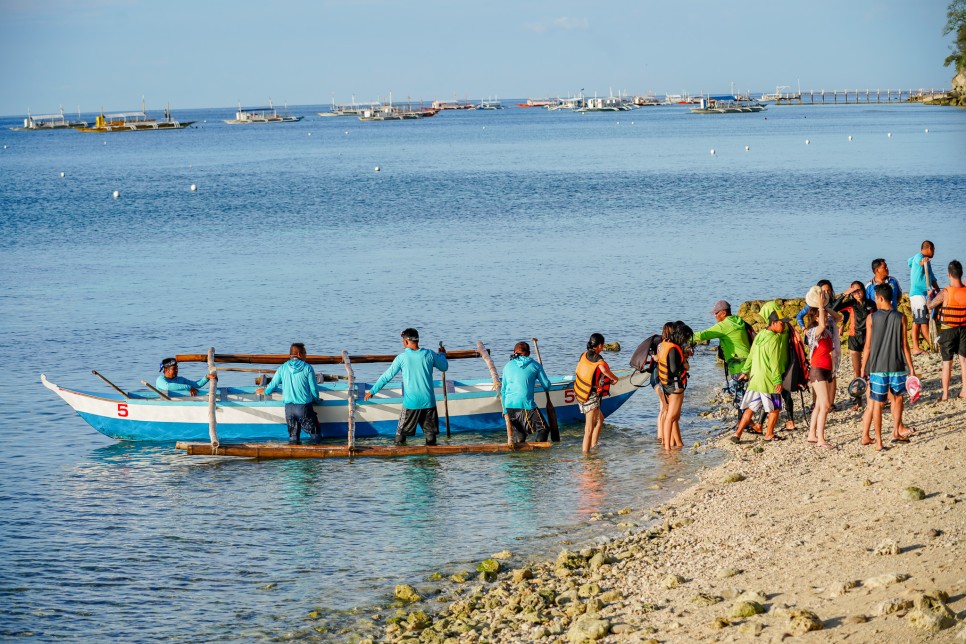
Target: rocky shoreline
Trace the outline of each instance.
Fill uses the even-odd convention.
[[[826,434],[839,449],[822,450],[805,441],[805,427],[783,432],[787,440],[771,444],[749,437],[737,446],[726,441],[735,411],[718,405],[711,413],[723,420],[721,435],[689,449],[724,449],[732,456],[724,465],[701,472],[700,481],[659,508],[617,510],[594,518],[626,530],[625,536],[573,552],[563,550],[554,561],[518,562],[510,552],[497,553],[473,571],[436,575],[435,590],[398,586],[394,608],[371,617],[381,633],[357,633],[356,641],[477,643],[482,642],[684,642],[777,641],[796,635],[804,641],[895,642],[966,642],[966,569],[964,459],[966,444],[966,399],[939,402],[939,355],[928,353],[914,359],[925,389],[921,401],[906,407],[904,421],[919,433],[909,442],[880,453],[859,445],[861,412],[843,411],[830,415]],[[841,366],[839,383],[848,383],[851,371],[847,358]],[[845,403],[844,384],[837,400]]]

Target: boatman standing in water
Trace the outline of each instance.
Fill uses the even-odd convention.
[[[417,424],[422,428],[426,445],[436,445],[439,422],[434,390],[433,375],[434,368],[445,373],[449,367],[445,351],[441,346],[439,354],[419,347],[419,334],[415,328],[407,328],[401,332],[404,351],[395,358],[391,365],[373,385],[364,397],[367,402],[401,371],[403,388],[402,407],[395,438],[395,445],[405,445],[407,436],[415,436]]]
[[[321,402],[315,372],[312,366],[305,362],[306,352],[304,343],[292,343],[290,347],[290,359],[279,367],[266,387],[256,389],[256,394],[271,395],[281,384],[285,414],[289,435],[289,444],[296,445],[301,444],[301,430],[310,435],[309,444],[319,444],[321,440],[319,421],[313,405]]]
[[[510,361],[505,365],[502,376],[501,396],[504,415],[508,416],[512,430],[514,444],[526,442],[527,436],[533,433],[535,442],[546,442],[549,434],[549,429],[534,399],[535,384],[538,380],[545,391],[550,392],[551,383],[541,365],[530,358],[530,348],[528,343],[521,341],[515,345]]]
[[[199,390],[207,385],[210,380],[217,379],[213,374],[206,375],[197,381],[193,381],[178,375],[178,361],[174,358],[165,358],[161,363],[159,371],[163,372],[158,377],[156,381],[156,387],[160,392],[182,394],[186,392],[191,396],[197,395]]]

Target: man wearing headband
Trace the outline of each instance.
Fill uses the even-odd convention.
[[[186,392],[191,396],[197,395],[199,390],[208,384],[209,380],[216,378],[212,376],[206,375],[197,381],[192,381],[178,375],[178,361],[174,358],[165,358],[160,365],[159,371],[161,372],[156,381],[156,388],[160,391],[171,394],[172,393],[183,394]]]
[[[401,371],[402,375],[402,409],[398,423],[395,439],[395,445],[405,445],[407,436],[415,436],[417,424],[422,428],[426,445],[436,445],[439,424],[434,391],[433,372],[434,368],[446,373],[448,366],[445,350],[441,348],[438,354],[419,347],[419,334],[415,328],[407,328],[400,333],[405,351],[396,357],[390,366],[364,395],[367,402]]]
[[[313,405],[321,402],[319,395],[315,370],[305,361],[306,351],[304,343],[292,343],[290,347],[290,359],[279,367],[266,387],[256,389],[257,394],[270,395],[281,386],[289,437],[289,444],[297,445],[301,444],[301,432],[304,431],[310,435],[309,444],[317,444],[321,442],[319,422]]]
[[[520,341],[515,345],[510,361],[505,365],[502,376],[501,397],[504,415],[508,416],[512,428],[513,442],[518,443],[525,443],[528,435],[535,434],[534,441],[545,442],[549,434],[549,430],[534,399],[535,386],[538,379],[545,392],[550,391],[551,383],[540,364],[530,358],[530,348],[528,343]]]

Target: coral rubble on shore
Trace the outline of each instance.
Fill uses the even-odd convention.
[[[926,392],[920,401],[905,408],[904,423],[918,432],[911,440],[880,453],[859,444],[861,411],[839,411],[830,415],[826,434],[838,449],[819,449],[806,441],[806,427],[782,432],[787,440],[768,444],[752,436],[736,446],[726,441],[735,412],[721,409],[725,433],[711,440],[711,446],[732,452],[726,464],[704,471],[699,482],[659,508],[614,512],[603,518],[628,527],[626,536],[538,563],[514,562],[509,552],[497,565],[446,588],[434,604],[442,610],[401,608],[382,635],[388,641],[451,642],[676,642],[779,641],[789,636],[816,642],[966,642],[966,491],[964,485],[966,438],[966,399],[939,402],[939,357],[926,353],[914,359]],[[847,402],[844,388],[852,376],[846,357],[839,375],[839,404]],[[883,435],[890,435],[891,416],[885,414]],[[958,366],[952,396],[959,392]]]

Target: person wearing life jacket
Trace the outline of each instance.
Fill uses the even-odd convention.
[[[928,302],[928,309],[940,308],[939,344],[942,361],[942,374],[941,379],[943,391],[941,401],[948,401],[952,369],[953,356],[958,354],[961,373],[961,388],[959,398],[966,398],[966,287],[963,282],[963,266],[958,260],[952,260],[947,267],[950,284]]]
[[[693,335],[692,329],[680,320],[673,324],[669,339],[662,341],[658,351],[657,368],[659,382],[667,401],[662,433],[664,450],[676,448],[683,447],[679,424],[685,389],[687,385],[689,367],[687,359],[691,354]]]
[[[601,333],[593,333],[587,343],[587,351],[582,354],[576,368],[574,384],[574,392],[580,410],[585,416],[585,431],[583,441],[583,452],[586,453],[597,446],[603,421],[603,415],[600,408],[601,399],[609,393],[610,384],[619,380],[600,355],[605,341]]]

